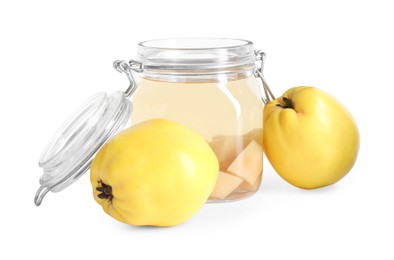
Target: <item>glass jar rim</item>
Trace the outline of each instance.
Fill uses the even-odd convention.
[[[136,61],[141,63],[145,70],[168,70],[174,72],[174,70],[195,70],[196,73],[201,70],[214,69],[224,69],[252,67],[255,65],[256,58],[252,42],[247,40],[227,38],[170,38],[166,39],[159,39],[140,42],[137,47],[137,54]]]
[[[192,38],[172,38],[156,39],[144,41],[138,44],[139,47],[154,49],[163,50],[212,50],[233,48],[237,48],[248,45],[253,45],[252,41],[242,39],[230,38],[222,38],[200,37],[196,37]]]

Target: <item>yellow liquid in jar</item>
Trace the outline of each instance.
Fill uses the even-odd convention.
[[[238,176],[236,174],[227,172],[227,168],[248,145],[253,140],[260,145],[262,144],[262,114],[263,104],[259,97],[258,87],[255,77],[251,77],[230,81],[185,83],[181,82],[164,82],[141,78],[136,91],[133,96],[132,125],[154,118],[166,118],[182,124],[194,130],[209,142],[220,162],[220,171],[232,175],[224,177]],[[220,198],[211,197],[209,201],[230,201],[250,196],[258,189],[261,178],[261,172],[254,183],[243,181],[235,188],[240,180],[233,182],[231,192],[226,195],[229,190],[219,192]],[[217,185],[220,188],[219,178]],[[261,168],[262,166],[262,153],[261,155]],[[228,183],[223,181],[223,186]]]

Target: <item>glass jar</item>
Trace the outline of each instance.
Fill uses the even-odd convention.
[[[220,169],[216,186],[210,197],[209,202],[233,201],[247,197],[255,193],[259,188],[262,176],[263,155],[262,142],[262,118],[263,104],[259,85],[255,77],[255,69],[256,55],[251,41],[233,39],[199,38],[189,38],[185,39],[169,39],[146,41],[138,44],[137,57],[133,63],[135,70],[140,73],[139,83],[132,97],[133,109],[131,116],[133,125],[149,119],[158,118],[166,118],[180,123],[192,129],[201,135],[208,142],[218,158]]]
[[[70,185],[89,169],[94,155],[108,140],[125,126],[131,116],[133,125],[154,118],[167,118],[189,127],[205,138],[218,158],[220,169],[216,185],[208,201],[213,202],[231,201],[247,197],[255,193],[259,187],[262,176],[263,153],[262,144],[262,115],[263,103],[274,98],[262,76],[264,52],[254,51],[252,42],[237,39],[197,38],[186,38],[145,41],[139,44],[136,60],[114,62],[115,69],[126,74],[130,83],[127,90],[110,93],[100,92],[90,98],[67,119],[51,139],[44,150],[39,161],[39,166],[43,168],[43,174],[40,179],[40,186],[35,195],[34,202],[38,206],[49,191],[58,192]],[[262,79],[262,92],[255,77]],[[261,67],[254,66],[257,60],[261,60]],[[139,81],[134,77],[134,73],[140,73]]]

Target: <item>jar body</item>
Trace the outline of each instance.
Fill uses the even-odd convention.
[[[192,129],[202,136],[210,145],[217,157],[220,165],[220,170],[216,186],[209,199],[210,202],[232,201],[247,197],[255,193],[259,188],[262,176],[263,155],[262,150],[262,118],[263,104],[260,98],[258,83],[251,72],[249,76],[231,78],[218,75],[217,80],[181,82],[165,81],[142,76],[137,89],[133,96],[132,101],[134,108],[132,114],[132,124],[155,118],[166,118],[180,123]]]

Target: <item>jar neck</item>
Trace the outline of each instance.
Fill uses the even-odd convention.
[[[256,58],[252,42],[240,39],[212,38],[175,38],[173,39],[161,39],[142,42],[138,44],[136,61],[141,64],[143,77],[160,81],[175,82],[196,82],[232,80],[248,77],[253,74],[253,70],[255,66]]]
[[[254,75],[254,70],[255,66],[243,66],[228,68],[196,69],[169,69],[145,68],[141,74],[141,77],[151,80],[169,82],[185,82],[189,83],[198,82],[214,82],[231,81],[238,80],[249,77]]]

